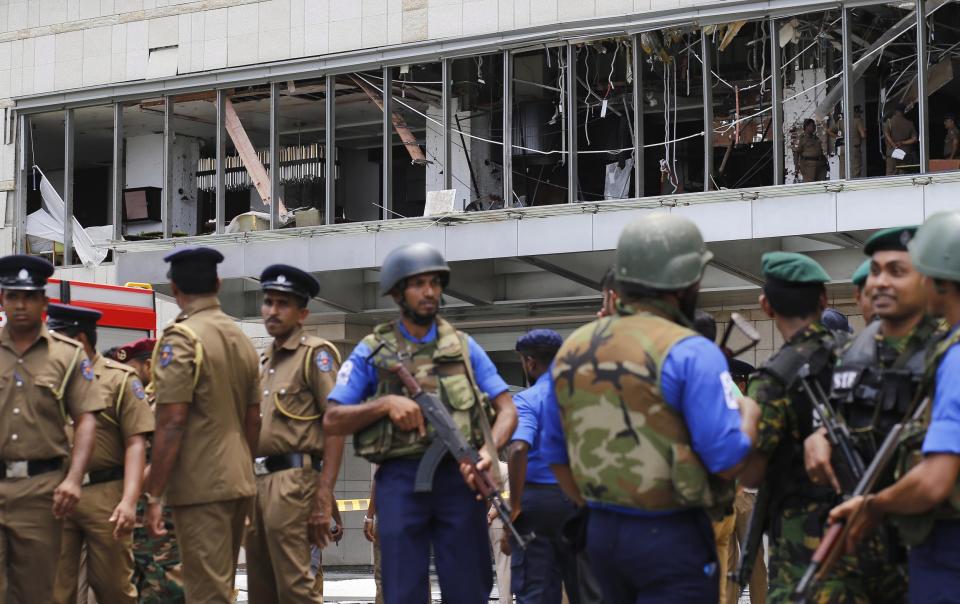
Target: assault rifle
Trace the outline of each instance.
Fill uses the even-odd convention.
[[[834,451],[839,452],[842,463],[833,464],[844,495],[849,495],[855,488],[865,473],[865,465],[859,453],[855,447],[847,425],[843,419],[836,414],[820,384],[810,376],[810,366],[807,364],[800,368],[797,376],[802,387],[821,423],[826,429],[828,438]]]
[[[842,555],[849,528],[853,522],[838,522],[828,527],[803,576],[793,591],[793,600],[802,603],[812,600],[818,586],[829,573]],[[854,490],[852,496],[868,495],[874,488],[879,478],[886,470],[896,451],[902,433],[905,427],[905,422],[900,422],[893,426]],[[925,398],[917,407],[911,418],[911,422],[921,418],[930,403],[930,398]],[[853,520],[864,510],[862,505],[849,520]]]
[[[414,492],[431,492],[435,469],[448,453],[459,463],[468,463],[473,467],[476,478],[476,489],[487,503],[493,505],[504,526],[512,535],[521,548],[525,548],[534,537],[532,533],[524,537],[520,535],[511,518],[511,510],[488,473],[477,469],[477,464],[480,460],[479,451],[469,444],[442,402],[434,395],[423,391],[418,383],[406,367],[402,363],[398,363],[390,370],[396,374],[408,392],[411,399],[417,403],[424,418],[435,431],[436,436],[427,449],[418,467]]]

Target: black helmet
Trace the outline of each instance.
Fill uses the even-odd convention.
[[[441,282],[444,287],[449,283],[450,269],[441,253],[431,245],[422,242],[402,246],[392,251],[384,260],[380,273],[380,281],[379,292],[381,296],[387,295],[402,281],[410,277],[426,273],[440,273]]]

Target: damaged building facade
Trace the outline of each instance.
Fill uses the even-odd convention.
[[[590,319],[600,303],[599,287],[623,225],[647,212],[676,212],[697,221],[716,257],[703,280],[702,305],[724,320],[735,309],[753,319],[763,339],[744,359],[759,364],[779,345],[771,323],[756,310],[762,252],[781,249],[811,253],[835,279],[828,288],[834,304],[853,315],[849,276],[863,259],[859,245],[876,228],[920,222],[938,210],[960,207],[960,149],[949,140],[960,103],[960,4],[944,0],[910,2],[765,0],[201,0],[6,0],[0,3],[0,93],[3,121],[0,155],[0,199],[6,200],[0,252],[24,251],[50,258],[64,277],[104,283],[146,282],[165,292],[164,255],[178,245],[210,245],[223,252],[224,310],[250,325],[259,317],[259,274],[266,265],[285,261],[315,272],[322,283],[309,327],[348,350],[375,324],[396,311],[376,294],[377,268],[391,248],[413,241],[429,241],[443,251],[454,267],[444,313],[488,349],[510,383],[523,384],[512,350],[516,337],[532,327],[552,327],[565,333]],[[369,484],[369,466],[351,459],[342,473],[340,496],[362,499]],[[369,555],[358,529],[348,531],[348,546],[329,555],[364,563]],[[359,528],[360,515],[347,515],[347,528]]]

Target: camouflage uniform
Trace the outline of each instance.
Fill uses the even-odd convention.
[[[812,378],[828,388],[832,368],[836,360],[836,339],[821,325],[815,322],[796,334],[751,380],[747,393],[760,404],[762,413],[758,428],[757,449],[770,458],[766,479],[767,486],[773,490],[768,535],[770,542],[769,585],[768,602],[792,602],[792,593],[807,567],[824,531],[829,510],[840,500],[830,488],[814,485],[807,476],[803,461],[803,442],[813,431],[813,413],[810,404],[793,378],[789,378],[787,387],[775,375],[776,359],[791,350],[809,360]],[[886,601],[885,594],[902,593],[902,577],[864,572],[863,568],[875,568],[884,557],[879,540],[871,539],[862,545],[858,558],[847,556],[841,559],[822,583],[812,601],[820,604],[847,603],[869,604]]]
[[[163,511],[163,521],[168,534],[158,538],[151,537],[143,523],[145,507],[142,498],[137,507],[137,522],[134,529],[134,553],[135,571],[133,579],[139,593],[139,603],[144,604],[173,604],[185,602],[182,581],[182,567],[179,550],[175,536],[172,515],[169,509],[165,507]]]

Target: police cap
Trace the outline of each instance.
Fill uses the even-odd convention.
[[[260,276],[262,291],[276,291],[290,293],[307,300],[314,297],[320,292],[319,282],[309,273],[295,267],[283,264],[275,264],[267,267]]]
[[[151,357],[156,344],[156,339],[152,338],[143,338],[119,347],[115,354],[116,361],[127,362],[131,360],[143,360]]]
[[[821,315],[821,324],[825,327],[833,331],[840,331],[848,333],[852,333],[853,330],[846,316],[834,308],[826,308]]]
[[[217,272],[216,265],[225,259],[219,251],[204,247],[189,247],[171,253],[164,257],[165,262],[171,263],[168,278],[185,294],[204,294],[216,292]]]
[[[870,260],[868,259],[863,262],[856,270],[853,274],[851,278],[852,283],[857,287],[861,289],[863,288],[870,273]]]
[[[90,331],[95,329],[98,320],[102,317],[102,313],[96,310],[72,305],[50,303],[47,310],[47,324],[49,329],[57,331],[71,332],[82,331]]]
[[[730,359],[728,363],[730,373],[733,378],[745,378],[750,376],[755,371],[755,367],[746,362],[739,359]]]
[[[778,251],[765,253],[762,257],[761,262],[763,274],[767,281],[782,285],[790,285],[805,286],[817,284],[823,284],[830,281],[830,277],[819,263],[808,256],[799,253]]]
[[[48,279],[54,273],[54,266],[48,261],[38,257],[26,255],[8,255],[0,259],[0,287],[4,290],[15,290],[40,291],[44,290]]]
[[[908,245],[910,241],[916,233],[918,226],[905,226],[883,229],[878,231],[868,238],[864,246],[864,252],[867,256],[871,256],[875,253],[881,251],[908,251]]]
[[[563,345],[563,338],[556,331],[548,329],[535,329],[525,334],[518,339],[516,343],[516,351],[522,354],[525,353],[548,352],[554,354]]]

